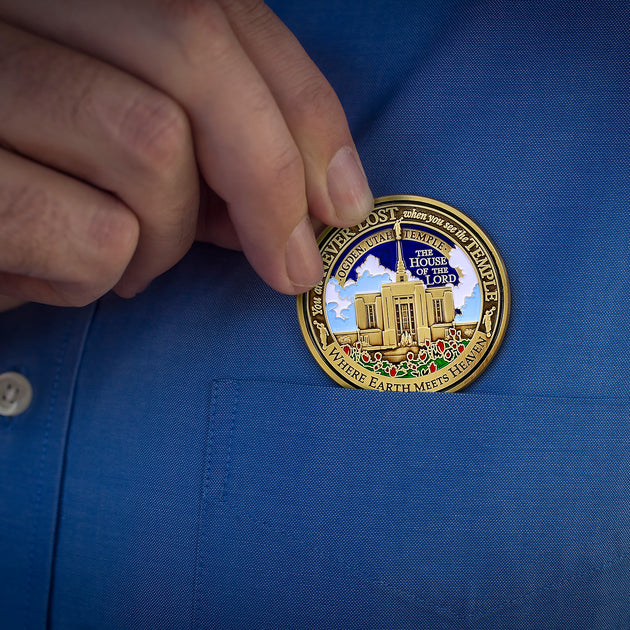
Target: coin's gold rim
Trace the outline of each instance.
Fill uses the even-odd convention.
[[[439,392],[452,392],[459,391],[464,388],[479,377],[496,355],[507,331],[511,308],[511,295],[506,268],[502,258],[492,241],[487,234],[474,220],[457,208],[443,202],[428,197],[412,195],[389,195],[374,199],[374,210],[390,204],[408,202],[414,205],[419,204],[437,207],[448,214],[452,214],[459,221],[464,224],[469,231],[480,240],[492,255],[502,286],[497,285],[502,297],[502,306],[500,323],[496,332],[492,334],[491,346],[481,361],[473,366],[472,371],[449,386],[432,391]],[[374,390],[368,387],[363,388],[346,379],[324,359],[320,349],[311,339],[311,332],[307,323],[305,312],[308,306],[306,297],[310,291],[297,296],[297,313],[301,331],[307,346],[313,357],[328,376],[345,388]],[[343,228],[327,227],[319,236],[317,241],[319,247],[329,234]]]

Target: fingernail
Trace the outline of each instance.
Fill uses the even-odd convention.
[[[319,281],[323,273],[323,267],[321,257],[309,218],[305,217],[294,230],[287,243],[286,250],[286,261],[289,278],[297,291],[303,292],[315,286]]]
[[[350,225],[358,223],[364,219],[373,209],[373,197],[366,178],[355,150],[350,147],[346,146],[338,150],[328,166],[327,177],[328,193],[340,221]]]

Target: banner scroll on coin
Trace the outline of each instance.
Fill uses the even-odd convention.
[[[506,330],[509,312],[509,289],[506,271],[497,251],[483,231],[461,212],[443,203],[428,198],[409,196],[394,196],[376,199],[374,212],[360,225],[350,228],[327,228],[318,240],[326,272],[319,284],[310,291],[298,297],[298,315],[307,346],[322,368],[336,381],[343,386],[402,392],[457,390],[476,378],[496,352]]]

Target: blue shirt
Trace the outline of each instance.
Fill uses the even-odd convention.
[[[31,304],[0,316],[0,371],[15,370],[27,376],[34,388],[33,403],[23,415],[0,421],[0,627],[7,628],[239,628],[447,629],[626,628],[630,626],[630,433],[629,393],[630,195],[629,9],[627,3],[517,1],[428,3],[292,2],[271,2],[340,94],[374,194],[417,194],[436,198],[462,209],[486,230],[503,256],[512,286],[512,321],[500,352],[483,374],[463,392],[411,395],[340,389],[319,369],[300,336],[294,298],[275,293],[258,279],[240,254],[201,245],[136,299],[127,302],[109,294],[89,308],[69,310]]]

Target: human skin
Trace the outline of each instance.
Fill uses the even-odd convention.
[[[112,289],[122,297],[132,297],[182,258],[196,239],[242,250],[260,277],[277,291],[294,295],[316,285],[323,272],[311,222],[347,227],[361,221],[372,208],[372,198],[341,106],[331,87],[284,24],[259,0],[89,0],[0,0],[0,311],[26,300],[66,306],[84,306]]]

